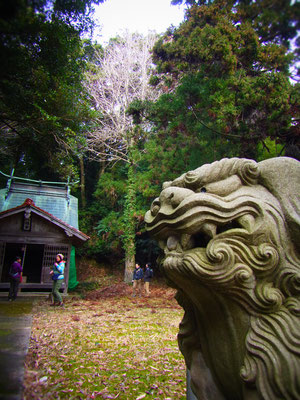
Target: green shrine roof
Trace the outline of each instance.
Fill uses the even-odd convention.
[[[8,181],[7,187],[4,189],[0,189],[0,212],[8,210],[22,205],[28,198],[32,200],[36,206],[53,215],[74,228],[78,229],[78,199],[69,193],[69,185],[65,184],[45,182],[30,181],[30,182],[16,182],[14,177]],[[15,178],[20,180],[23,178]]]

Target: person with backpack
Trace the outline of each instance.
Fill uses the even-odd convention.
[[[139,294],[139,296],[141,296],[142,284],[143,274],[144,276],[143,271],[140,265],[137,263],[135,267],[135,269],[133,273],[133,297],[137,296],[136,295],[137,290]]]
[[[14,301],[17,297],[22,274],[22,270],[21,257],[17,256],[14,261],[11,265],[9,272],[10,286],[8,297],[8,301]]]
[[[56,259],[56,261],[53,266],[50,272],[53,281],[52,292],[52,301],[51,306],[55,306],[57,305],[63,307],[63,302],[62,297],[59,291],[62,285],[64,278],[65,261],[63,260],[64,256],[61,254],[57,254]]]
[[[151,267],[151,263],[147,263],[146,266],[144,276],[144,285],[147,298],[148,297],[150,296],[150,292],[149,285],[150,287],[150,282],[153,276],[153,271]]]

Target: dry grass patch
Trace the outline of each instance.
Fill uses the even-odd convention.
[[[51,399],[151,399],[185,399],[185,367],[183,358],[178,349],[176,336],[183,312],[174,299],[172,289],[163,289],[154,285],[152,289],[152,298],[132,298],[122,285],[119,289],[103,288],[91,294],[85,299],[67,299],[65,308],[51,307],[44,301],[35,305],[33,325],[30,346],[26,362],[24,400]]]

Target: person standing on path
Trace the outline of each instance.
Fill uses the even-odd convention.
[[[144,276],[143,271],[139,264],[137,262],[133,275],[133,297],[135,297],[137,291],[139,294],[139,296],[141,296],[142,284],[143,274]]]
[[[21,257],[17,256],[15,260],[12,264],[9,271],[10,286],[8,298],[9,301],[14,301],[17,297],[19,286],[21,279],[22,272]]]
[[[147,298],[148,297],[150,296],[150,292],[149,285],[150,287],[150,282],[153,276],[153,271],[151,267],[151,263],[147,263],[144,275],[144,285]]]
[[[64,277],[65,261],[63,260],[64,256],[61,254],[57,254],[56,258],[56,262],[54,263],[53,267],[50,272],[53,281],[52,292],[52,302],[51,306],[56,306],[54,305],[63,306],[63,302],[62,297],[60,291],[59,291],[62,285]]]

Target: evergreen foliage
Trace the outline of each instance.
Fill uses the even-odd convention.
[[[280,155],[297,155],[299,137],[297,123],[299,96],[298,85],[291,82],[290,69],[297,57],[290,50],[290,43],[297,31],[297,7],[288,1],[279,1],[273,9],[267,0],[257,2],[216,0],[212,1],[189,1],[185,20],[178,29],[171,28],[155,44],[153,54],[156,70],[149,81],[164,92],[157,101],[135,99],[126,110],[138,128],[147,126],[147,132],[140,145],[141,155],[135,169],[136,202],[136,213],[142,216],[151,202],[160,192],[162,182],[171,180],[184,172],[225,157],[239,156],[259,160]],[[141,236],[136,236],[136,244],[139,258],[142,252],[140,242],[148,249],[142,222],[135,221],[135,233],[141,232]],[[148,257],[144,254],[143,259],[145,263]]]
[[[269,0],[253,1],[240,1],[217,0],[213,1],[186,2],[189,6],[185,20],[178,29],[168,31],[154,46],[154,60],[157,64],[157,74],[155,82],[164,82],[167,93],[151,110],[150,117],[158,127],[163,124],[164,128],[171,132],[184,130],[198,142],[199,137],[204,137],[210,132],[210,144],[217,136],[221,146],[217,145],[218,149],[224,149],[223,144],[230,143],[236,156],[256,158],[257,144],[261,143],[266,149],[269,138],[287,147],[298,145],[298,136],[295,131],[296,118],[292,98],[296,87],[290,82],[290,69],[295,55],[289,51],[290,41],[297,33],[296,12],[300,8],[288,1],[277,1],[275,7],[270,7]],[[171,111],[165,113],[166,108]]]
[[[67,1],[56,0],[48,1],[13,0],[9,2],[0,0],[0,29],[1,33],[0,48],[1,63],[0,68],[0,128],[1,136],[0,167],[7,170],[13,167],[23,168],[22,173],[32,177],[41,177],[45,179],[71,176],[75,174],[72,152],[83,144],[81,133],[82,124],[88,123],[90,116],[81,84],[85,61],[80,35],[92,29],[93,25],[92,19],[93,3],[98,4],[103,0]]]

